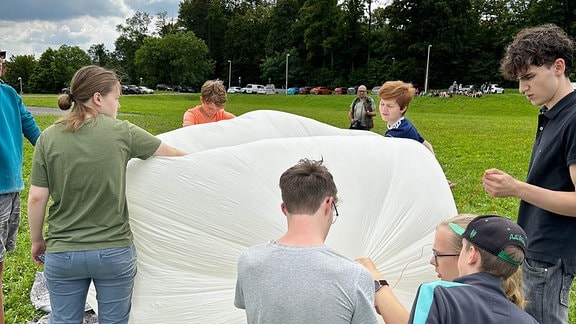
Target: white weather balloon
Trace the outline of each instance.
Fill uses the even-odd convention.
[[[387,138],[371,132],[339,129],[310,119],[276,111],[253,111],[231,120],[182,128],[158,136],[165,142],[189,153],[186,157],[172,158],[154,157],[146,161],[132,160],[128,168],[127,190],[131,224],[138,253],[138,271],[134,291],[130,323],[245,323],[245,312],[233,306],[237,259],[242,251],[249,247],[281,236],[285,230],[285,218],[280,209],[281,199],[278,184],[280,174],[303,158],[322,159],[333,175],[339,191],[339,218],[329,233],[326,244],[350,258],[371,256],[402,302],[409,309],[419,283],[435,280],[434,271],[428,263],[435,226],[442,220],[456,215],[456,207],[445,177],[434,156],[419,143],[412,140]],[[96,308],[95,293],[91,290],[88,301]]]

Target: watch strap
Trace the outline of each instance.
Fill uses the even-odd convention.
[[[378,280],[374,280],[376,289],[375,288],[375,292],[379,291],[380,290],[382,286],[389,286],[389,284],[386,280],[382,279]]]

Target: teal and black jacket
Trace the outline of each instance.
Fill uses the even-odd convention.
[[[530,324],[538,322],[522,309],[507,299],[502,287],[502,281],[497,277],[487,273],[481,272],[456,278],[454,282],[440,281],[423,284],[419,289],[411,311],[409,323],[415,323],[472,324],[476,323],[505,324]]]

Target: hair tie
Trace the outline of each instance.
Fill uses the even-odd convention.
[[[70,102],[73,102],[74,100],[74,98],[72,94],[70,93],[69,92],[68,97]]]

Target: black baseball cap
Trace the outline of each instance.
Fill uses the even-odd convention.
[[[504,250],[508,245],[514,245],[519,247],[526,254],[527,240],[527,236],[523,229],[516,223],[510,219],[502,217],[498,215],[480,215],[475,218],[469,223],[465,229],[454,223],[449,223],[449,227],[456,233],[472,243],[476,246],[506,261],[515,265],[520,265],[523,261],[517,261],[511,258]]]

